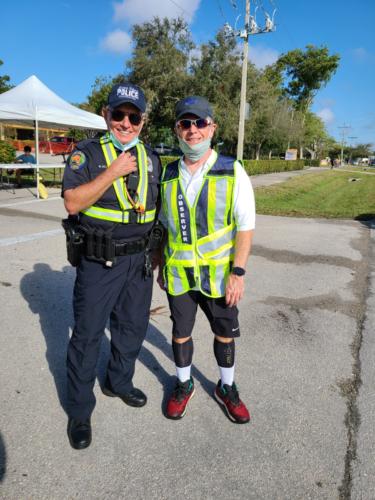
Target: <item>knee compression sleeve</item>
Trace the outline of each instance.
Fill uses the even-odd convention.
[[[219,342],[215,337],[214,344],[214,353],[219,367],[229,368],[234,366],[235,356],[235,344],[234,340],[228,343]]]
[[[192,362],[193,352],[193,341],[190,336],[189,340],[184,343],[179,343],[172,341],[172,346],[174,357],[175,363],[177,367],[185,367],[190,366]]]

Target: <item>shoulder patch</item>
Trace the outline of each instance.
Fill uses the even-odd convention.
[[[84,167],[87,161],[86,155],[81,151],[76,150],[72,153],[68,161],[68,165],[71,169],[75,171],[79,170]]]

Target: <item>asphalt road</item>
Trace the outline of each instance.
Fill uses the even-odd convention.
[[[200,313],[193,334],[195,345],[193,374],[197,389],[184,420],[168,421],[163,414],[165,399],[174,383],[170,341],[171,324],[164,294],[155,286],[152,307],[162,307],[152,319],[136,370],[135,383],[148,394],[148,404],[142,409],[129,408],[119,400],[105,397],[101,392],[109,346],[107,336],[103,340],[95,390],[97,405],[92,418],[93,442],[87,450],[77,451],[70,448],[66,435],[65,392],[65,360],[67,344],[73,321],[71,303],[74,271],[66,261],[64,237],[59,227],[64,211],[58,192],[46,201],[33,199],[29,191],[22,189],[13,194],[4,190],[0,192],[1,255],[0,270],[1,328],[0,363],[0,499],[176,499],[339,499],[375,499],[374,432],[375,399],[373,391],[375,346],[374,336],[375,310],[374,224],[351,221],[321,220],[258,216],[255,240],[246,278],[247,293],[240,306],[241,337],[237,343],[236,379],[241,396],[251,409],[252,421],[247,425],[235,425],[228,420],[212,397],[218,375],[212,350],[212,335],[204,317]],[[260,185],[260,175],[253,184]]]

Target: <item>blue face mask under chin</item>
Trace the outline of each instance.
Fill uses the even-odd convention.
[[[194,162],[198,161],[203,155],[207,152],[211,145],[211,138],[196,144],[190,145],[180,138],[178,138],[179,146],[181,150],[188,159]]]
[[[110,137],[112,142],[114,146],[124,152],[125,151],[126,151],[137,145],[139,141],[139,137],[138,136],[128,143],[123,144],[116,138],[112,132],[110,132]]]

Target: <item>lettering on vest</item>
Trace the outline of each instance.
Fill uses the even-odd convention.
[[[186,220],[185,205],[182,194],[178,194],[177,198],[177,202],[179,214],[179,216],[181,228],[182,241],[185,243],[189,243],[189,236],[188,234]]]

